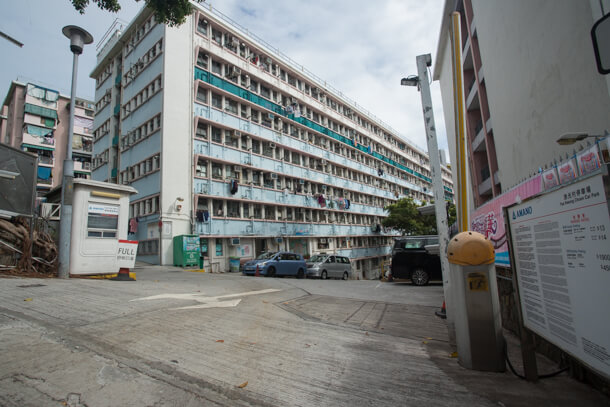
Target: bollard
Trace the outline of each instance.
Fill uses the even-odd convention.
[[[449,243],[447,250],[448,260],[450,264],[451,280],[454,285],[454,296],[452,313],[454,317],[458,354],[458,361],[462,366],[473,370],[503,372],[506,368],[504,354],[504,340],[502,332],[499,302],[494,262],[495,258],[493,246],[483,235],[477,232],[466,231],[454,236]]]
[[[130,277],[130,275],[129,268],[120,268],[118,273],[116,277],[111,278],[111,280],[118,281],[135,281],[135,279]]]
[[[255,275],[256,277],[260,277],[260,272],[259,265],[257,265],[256,268]]]

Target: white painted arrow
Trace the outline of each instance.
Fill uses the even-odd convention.
[[[137,298],[129,301],[137,301],[163,299],[170,299],[193,300],[201,303],[200,305],[188,306],[187,307],[173,308],[173,310],[192,309],[199,309],[221,307],[236,307],[242,300],[238,299],[226,301],[219,301],[222,299],[263,294],[282,291],[278,289],[266,289],[262,290],[254,291],[210,297],[206,297],[204,294],[196,293],[177,293],[161,294],[147,297]]]

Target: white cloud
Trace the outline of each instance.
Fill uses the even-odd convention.
[[[413,88],[400,86],[400,78],[417,72],[415,61],[418,54],[431,53],[434,59],[444,1],[399,0],[353,1],[341,0],[330,2],[326,0],[294,1],[264,0],[217,0],[212,6],[327,82],[389,125],[413,143],[427,150],[419,93]],[[68,41],[61,33],[61,27],[70,24],[79,25],[93,34],[97,44],[117,16],[97,9],[95,5],[90,5],[84,17],[74,11],[69,0],[21,0],[5,4],[0,19],[1,30],[27,44],[21,49],[0,38],[0,52],[5,62],[0,65],[0,94],[3,99],[11,80],[17,77],[46,84],[66,94],[70,91],[71,67],[71,54],[68,48]],[[87,77],[95,65],[95,46],[88,46],[80,58],[78,95],[93,99],[95,82]],[[440,148],[447,148],[438,83],[432,83],[432,94]],[[123,10],[117,17],[130,21],[135,15],[142,4],[131,0],[121,0]]]

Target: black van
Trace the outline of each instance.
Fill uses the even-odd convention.
[[[442,274],[440,260],[438,253],[438,249],[439,239],[437,235],[427,235],[425,236],[413,236],[403,237],[395,239],[392,255],[391,273],[393,278],[402,279],[410,279],[413,285],[426,285],[431,280],[442,280]],[[432,246],[427,249],[426,246]]]

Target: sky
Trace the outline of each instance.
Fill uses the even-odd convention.
[[[416,55],[431,53],[434,65],[444,0],[380,0],[372,1],[350,0],[310,0],[306,1],[284,0],[218,0],[211,2],[213,7],[295,61],[380,119],[408,141],[427,151],[420,95],[416,88],[400,86],[400,78],[417,73]],[[75,11],[70,0],[20,0],[3,2],[0,18],[0,30],[25,44],[22,49],[0,37],[0,97],[4,100],[11,81],[32,82],[57,90],[69,97],[72,65],[72,54],[69,48],[69,41],[60,30],[66,25],[77,25],[91,33],[95,42],[85,47],[83,54],[79,58],[77,96],[94,100],[95,82],[89,76],[96,63],[96,47],[116,18],[130,22],[144,3],[133,0],[119,0],[123,10],[116,14],[99,10],[95,4],[90,4],[83,16]],[[431,89],[439,147],[447,150],[446,133],[438,82],[432,82]]]

